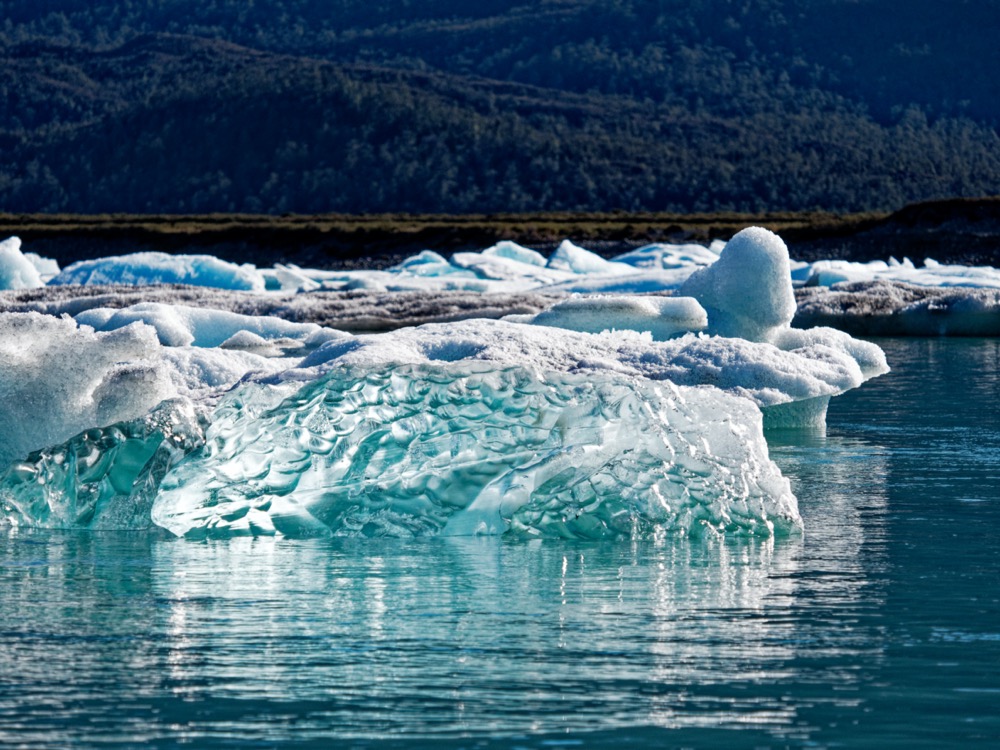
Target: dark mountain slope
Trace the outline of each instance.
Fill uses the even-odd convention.
[[[946,18],[932,0],[732,0],[547,0],[539,3],[274,0],[267,1],[108,0],[0,0],[5,22],[0,37],[0,209],[11,211],[297,212],[599,210],[888,210],[916,200],[1000,193],[1000,159],[997,33],[1000,5],[994,0],[949,3]]]

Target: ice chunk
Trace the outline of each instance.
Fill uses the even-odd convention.
[[[121,256],[82,261],[70,265],[48,283],[55,285],[82,284],[156,284],[171,283],[239,290],[263,291],[266,285],[263,275],[251,264],[236,265],[208,255],[174,255],[158,252],[141,252]]]
[[[546,259],[541,254],[534,250],[522,246],[512,241],[501,241],[495,245],[482,251],[483,256],[492,256],[506,258],[530,265],[542,266],[546,266]]]
[[[514,534],[593,538],[612,535],[735,533],[767,536],[792,530],[801,522],[786,480],[768,458],[758,410],[749,402],[714,390],[688,389],[626,377],[560,374],[517,367],[497,370],[488,363],[453,365],[386,367],[361,370],[339,367],[287,394],[268,386],[247,385],[231,393],[215,413],[205,445],[175,467],[164,480],[152,511],[155,522],[176,534],[195,538],[241,534],[336,535]]]
[[[679,295],[695,297],[708,312],[709,332],[728,337],[737,337],[755,341],[768,341],[776,332],[789,326],[796,309],[787,248],[781,238],[764,228],[750,227],[736,234],[727,244],[714,264],[694,272],[679,290]]]
[[[628,274],[602,275],[598,274],[578,275],[566,281],[552,283],[537,287],[538,291],[547,293],[614,294],[628,294],[653,293],[677,290],[688,280],[693,268],[662,270],[644,270]]]
[[[43,257],[31,252],[23,253],[36,269],[43,283],[46,284],[53,278],[60,273],[60,268],[58,262],[53,259]]]
[[[173,392],[164,367],[159,360],[156,337],[152,328],[137,324],[109,333],[96,333],[89,329],[80,329],[72,320],[55,318],[35,313],[0,313],[0,467],[35,450],[61,442],[86,429],[141,416]]]
[[[7,290],[34,288],[44,286],[36,265],[20,251],[21,243],[19,237],[12,237],[0,242],[0,289]]]
[[[468,277],[476,277],[473,272],[453,266],[446,258],[435,252],[428,250],[424,250],[419,253],[406,259],[391,269],[391,270],[423,277],[436,277],[457,275]]]
[[[295,323],[277,317],[245,315],[226,311],[150,302],[137,304],[121,309],[95,308],[76,314],[76,322],[104,331],[114,330],[139,321],[154,327],[161,343],[168,346],[218,347],[240,332],[252,333],[272,343],[281,339],[290,339],[298,342],[297,347],[308,341],[317,345],[325,340],[347,338],[349,334],[322,328],[314,323]]]
[[[710,265],[717,260],[724,243],[713,243],[710,248],[697,244],[650,244],[616,257],[612,260],[640,268],[655,269],[686,269],[689,273],[699,267]]]
[[[635,274],[635,270],[631,265],[609,261],[594,253],[576,245],[568,240],[564,240],[550,258],[547,265],[551,268],[579,274],[621,275]]]
[[[888,372],[882,351],[872,343],[850,341],[850,347],[833,339],[785,351],[769,343],[691,334],[665,341],[653,341],[651,335],[628,331],[595,334],[501,321],[471,320],[444,325],[428,325],[326,344],[304,359],[297,370],[288,371],[284,378],[315,377],[314,368],[355,367],[374,370],[394,364],[425,364],[437,362],[490,362],[496,367],[519,365],[557,372],[603,374],[618,373],[655,380],[669,380],[680,385],[709,385],[749,398],[762,408],[835,395],[860,385],[867,377],[856,357],[855,346],[865,350],[864,359],[880,362],[871,372]],[[810,422],[820,421],[824,413],[810,415]]]
[[[621,330],[650,331],[654,340],[664,340],[683,333],[700,331],[707,326],[706,312],[695,299],[687,297],[627,296],[595,296],[591,297],[574,297],[557,303],[549,309],[533,316],[522,316],[519,322],[594,333],[614,329]]]
[[[794,324],[800,327],[819,325],[832,326],[856,335],[875,336],[1000,336],[1000,288],[928,287],[884,280],[837,284],[830,288],[814,287],[802,289],[797,293],[799,305]]]
[[[906,258],[901,262],[891,258],[887,261],[873,261],[862,263],[839,260],[822,260],[809,264],[807,286],[830,286],[843,283],[856,283],[877,281],[896,282],[929,287],[963,287],[1000,288],[1000,270],[987,266],[946,265],[929,258],[925,259],[923,267],[919,268]]]
[[[568,280],[575,275],[572,271],[549,268],[505,255],[468,252],[453,253],[451,261],[454,266],[472,271],[482,279],[515,283],[523,288],[528,288]]]
[[[145,416],[105,427],[86,430],[66,442],[31,454],[0,472],[0,525],[52,528],[147,529],[153,527],[152,505],[161,481],[172,464],[204,443],[202,417],[189,400],[180,399],[165,402]]]

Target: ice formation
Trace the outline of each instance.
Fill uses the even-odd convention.
[[[182,536],[479,533],[589,537],[626,534],[781,533],[799,524],[794,496],[768,457],[762,427],[821,423],[828,399],[888,370],[880,348],[829,328],[800,330],[789,327],[796,308],[792,264],[779,237],[753,227],[722,246],[649,246],[609,261],[567,241],[549,258],[511,242],[447,259],[428,250],[385,272],[331,272],[280,266],[264,271],[203,256],[144,254],[73,264],[44,290],[5,291],[0,308],[37,311],[0,314],[0,354],[4,359],[0,427],[0,503],[8,523],[104,528],[158,525]],[[12,254],[0,267],[43,276],[39,263]],[[635,296],[639,290],[674,290],[675,296]],[[59,286],[106,282],[119,286]],[[195,290],[176,281],[213,287]]]
[[[679,294],[696,298],[708,312],[709,332],[724,336],[740,337],[753,341],[770,341],[778,331],[788,327],[795,313],[796,305],[791,281],[788,252],[784,243],[777,235],[758,227],[751,227],[740,232],[724,247],[716,263],[694,272],[679,290]]]
[[[819,333],[806,332],[785,351],[772,344],[692,334],[664,341],[653,341],[650,334],[624,330],[595,334],[501,321],[470,320],[451,324],[434,324],[325,344],[282,377],[289,380],[302,376],[311,378],[316,367],[326,371],[337,368],[375,369],[399,364],[490,363],[492,367],[527,366],[547,371],[598,375],[614,373],[684,385],[709,385],[749,399],[767,412],[768,424],[788,424],[789,415],[782,405],[808,401],[817,407],[814,413],[796,415],[806,423],[821,423],[825,414],[825,399],[860,385],[867,379],[888,370],[884,355],[878,347],[829,329]]]
[[[880,280],[836,284],[831,287],[808,287],[797,291],[798,308],[794,322],[799,327],[832,326],[854,335],[871,336],[1000,336],[1000,288],[930,287]]]
[[[335,368],[275,403],[276,391],[247,389],[234,392],[215,414],[205,445],[167,475],[152,511],[155,522],[177,534],[192,537],[241,534],[329,535],[515,534],[590,538],[622,534],[731,532],[766,535],[790,531],[800,520],[787,482],[767,457],[758,413],[750,403],[721,393],[621,377],[586,377],[516,367],[499,369],[483,363],[462,366]]]
[[[19,238],[13,237],[0,242],[0,290],[16,290],[44,286],[39,270],[29,257],[21,253],[21,242]]]
[[[84,285],[103,284],[151,284],[174,283],[242,290],[261,291],[265,290],[265,279],[252,264],[236,265],[208,255],[174,255],[158,252],[141,252],[128,255],[82,261],[73,264],[64,269],[48,283],[55,285],[80,284]]]
[[[942,264],[929,258],[924,261],[924,266],[918,268],[907,258],[900,262],[891,258],[887,261],[854,262],[839,260],[821,260],[805,266],[797,272],[799,278],[806,286],[830,286],[844,282],[871,282],[875,281],[896,282],[920,286],[937,287],[957,287],[1000,288],[1000,269],[989,267],[978,267]]]
[[[32,451],[61,442],[86,429],[142,416],[173,392],[167,372],[157,356],[159,347],[153,329],[140,325],[132,325],[110,333],[96,333],[92,330],[78,327],[72,320],[55,318],[36,313],[0,313],[0,467]]]
[[[611,296],[574,297],[557,303],[548,309],[535,315],[521,316],[509,316],[507,320],[598,334],[611,328],[650,332],[654,340],[665,340],[678,334],[701,331],[706,328],[708,321],[706,312],[694,298],[625,295]]]
[[[203,422],[200,414],[189,400],[167,400],[145,415],[101,428],[89,428],[67,441],[33,453],[0,471],[0,512],[8,525],[50,528],[130,529],[137,530],[154,528],[152,509],[163,477],[175,463],[204,443]]]
[[[166,346],[220,347],[237,349],[268,350],[319,346],[326,341],[344,338],[347,334],[321,327],[313,323],[293,323],[277,317],[244,315],[226,311],[150,302],[145,302],[118,309],[101,307],[88,309],[75,315],[77,322],[100,331],[116,330],[138,321],[154,327],[161,343]]]

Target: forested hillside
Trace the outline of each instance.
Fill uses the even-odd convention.
[[[531,3],[443,0],[0,0],[0,210],[11,212],[481,212],[559,210],[743,211],[821,209],[837,211],[887,209],[927,198],[1000,193],[1000,46],[1000,2],[917,0],[553,0]]]

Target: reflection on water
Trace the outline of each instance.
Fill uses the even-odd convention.
[[[484,739],[511,746],[548,747],[558,743],[719,746],[791,744],[897,746],[994,744],[1000,729],[993,706],[1000,684],[1000,611],[994,538],[998,520],[998,348],[993,342],[886,342],[895,373],[833,402],[828,433],[788,432],[770,434],[772,455],[793,484],[807,528],[803,536],[770,541],[510,542],[493,539],[365,540],[251,540],[199,543],[127,535],[15,533],[0,540],[0,650],[0,745],[87,746],[116,741],[154,746],[275,744],[296,741],[472,746]],[[964,378],[960,399],[942,378]]]

